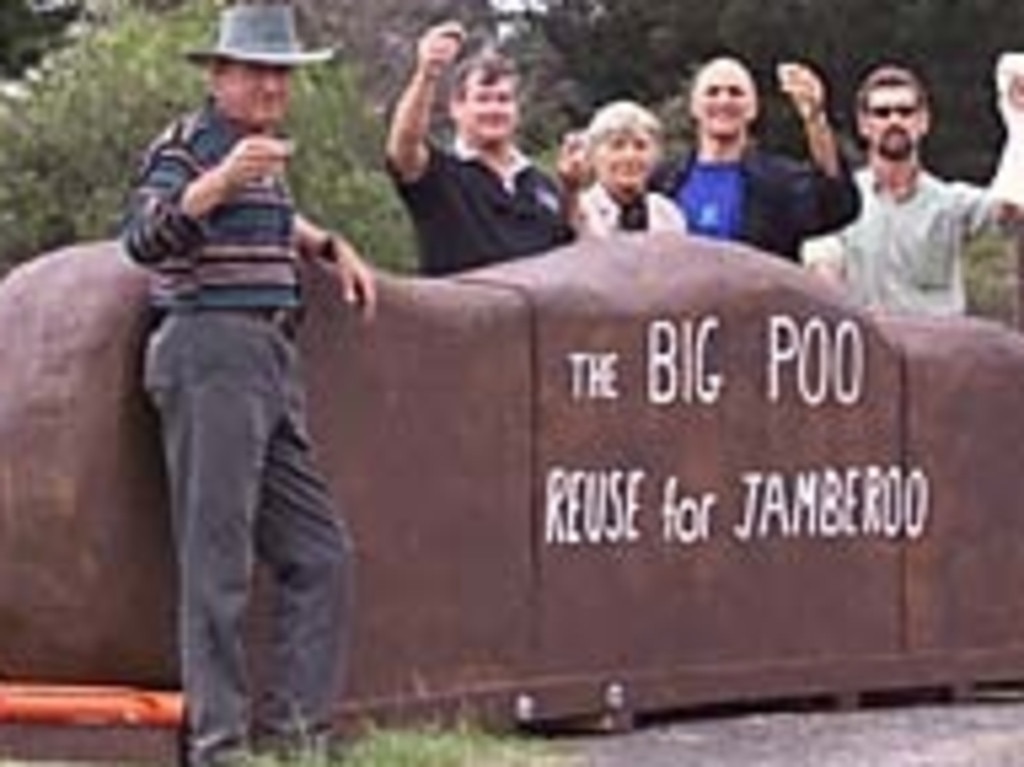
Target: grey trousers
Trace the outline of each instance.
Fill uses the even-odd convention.
[[[191,312],[170,314],[150,337],[145,360],[146,388],[160,416],[179,567],[179,625],[182,680],[187,710],[187,760],[190,765],[222,764],[248,752],[253,738],[290,739],[298,745],[327,731],[346,653],[351,611],[351,547],[348,535],[312,462],[295,347],[274,325],[256,316],[225,312]],[[256,557],[265,562],[273,579],[266,695],[255,705],[250,699],[243,625]]]

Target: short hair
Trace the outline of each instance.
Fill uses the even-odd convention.
[[[588,150],[592,151],[598,144],[612,136],[625,133],[644,133],[660,145],[663,135],[663,125],[656,115],[636,102],[625,100],[620,100],[608,104],[598,110],[590,122],[585,132],[585,136]]]
[[[874,68],[863,80],[858,89],[856,97],[858,112],[867,112],[869,96],[874,91],[885,88],[908,88],[914,92],[918,107],[928,110],[929,104],[928,94],[923,82],[915,73],[904,67],[888,64]]]
[[[467,84],[471,78],[478,75],[481,84],[489,86],[505,79],[511,78],[517,82],[519,78],[518,70],[514,61],[499,51],[492,49],[487,49],[462,60],[455,68],[452,81],[452,97],[461,98],[465,93]]]

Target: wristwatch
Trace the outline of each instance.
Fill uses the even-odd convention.
[[[321,259],[330,263],[334,264],[338,263],[338,252],[336,238],[328,234],[316,249],[316,256]]]

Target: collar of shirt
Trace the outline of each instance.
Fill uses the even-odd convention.
[[[865,170],[870,183],[868,187],[876,196],[887,197],[898,203],[906,201],[916,196],[921,190],[924,185],[928,183],[929,177],[926,171],[919,166],[915,167],[906,186],[895,189],[884,185],[878,174],[874,168],[867,166]]]
[[[462,139],[457,136],[453,146],[453,153],[458,160],[465,162],[476,161],[481,163],[498,175],[504,188],[511,194],[515,192],[515,182],[519,175],[532,167],[532,163],[528,157],[516,147],[512,147],[510,161],[506,168],[499,170],[489,163],[484,162],[480,151],[470,146]]]
[[[221,110],[213,97],[208,96],[200,115],[200,120],[209,128],[218,131],[232,143],[244,137],[247,133],[240,125],[233,121]]]
[[[596,182],[581,193],[579,200],[579,208],[586,228],[589,233],[601,236],[608,236],[615,232],[629,232],[685,230],[685,222],[680,218],[676,219],[674,205],[666,197],[664,201],[670,213],[660,210],[655,203],[657,197],[646,193],[626,205],[621,204],[601,183]]]
[[[594,183],[581,195],[581,206],[588,217],[593,216],[598,220],[590,222],[598,229],[603,232],[610,232],[619,228],[619,222],[621,206],[602,184]]]
[[[239,126],[228,119],[218,108],[211,96],[199,111],[192,116],[184,134],[186,142],[203,166],[212,166],[221,161],[230,151],[233,146],[246,135]]]

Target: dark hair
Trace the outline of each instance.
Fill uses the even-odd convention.
[[[884,88],[908,88],[914,92],[918,108],[928,109],[928,95],[925,87],[921,79],[909,69],[894,65],[887,64],[875,68],[863,79],[858,89],[856,97],[858,111],[867,112],[869,95],[876,90]]]
[[[467,82],[476,75],[482,85],[492,85],[501,80],[511,78],[518,82],[518,71],[514,61],[498,51],[491,49],[480,52],[461,61],[455,68],[452,81],[452,97],[461,98],[465,93]]]

